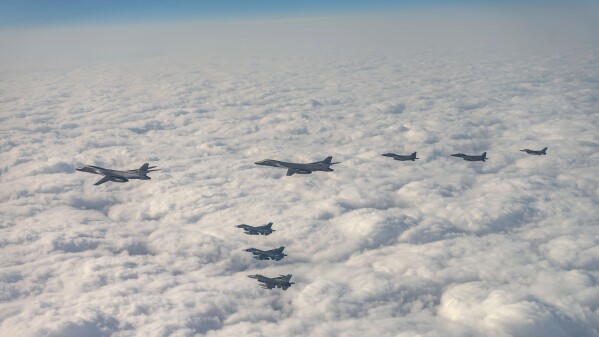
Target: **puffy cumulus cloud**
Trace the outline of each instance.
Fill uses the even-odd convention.
[[[454,286],[450,288],[443,294],[439,308],[439,315],[453,321],[472,326],[482,334],[489,333],[499,336],[544,336],[549,335],[554,336],[591,335],[595,333],[594,327],[583,324],[579,321],[589,318],[569,313],[531,294],[523,293],[521,289],[509,287],[503,289],[490,286],[480,282],[471,282]]]
[[[188,32],[174,38],[172,51],[121,49],[121,38],[108,39],[117,28],[108,28],[92,40],[104,54],[92,58],[81,50],[54,50],[48,57],[66,53],[72,58],[55,58],[30,69],[31,53],[17,69],[3,69],[0,98],[0,335],[15,336],[492,336],[599,336],[599,217],[598,54],[597,44],[580,42],[528,49],[493,35],[497,26],[486,27],[490,40],[459,40],[450,45],[428,40],[406,39],[409,25],[368,19],[354,23],[335,18],[277,23],[238,23],[222,31],[224,41],[209,40],[201,25],[186,25],[173,30]],[[146,161],[163,169],[151,174],[152,180],[92,185],[100,177],[74,171],[82,163],[127,170],[136,168]],[[252,163],[265,158],[304,162],[321,160],[330,154],[335,160],[334,172],[286,177],[283,169],[256,166]],[[295,284],[287,291],[261,289],[247,274],[292,274]],[[270,249],[285,245],[286,258],[278,262],[254,260],[243,248]],[[235,224],[259,225],[272,221],[276,231],[268,237],[245,236]],[[488,152],[488,162],[467,162],[449,155],[456,152],[479,153]],[[386,152],[407,154],[417,151],[418,162],[398,162],[380,155]],[[303,44],[292,47],[284,32],[305,28]],[[549,147],[548,156],[529,156],[518,149]],[[349,42],[341,26],[360,33]],[[248,38],[261,30],[273,41]],[[0,43],[14,42],[14,36],[3,32]],[[282,28],[278,38],[263,27]],[[123,35],[160,27],[137,27]],[[22,43],[31,42],[34,31],[28,31]],[[390,37],[389,27],[403,33]],[[23,53],[34,46],[28,45],[14,52]]]

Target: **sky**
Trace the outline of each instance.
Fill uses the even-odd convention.
[[[597,13],[589,3],[565,8],[536,3],[526,6],[482,6],[462,2],[458,7],[436,6],[394,11],[361,10],[292,17],[277,14],[268,19],[105,21],[45,18],[0,30],[0,318],[0,335],[32,337],[216,336],[523,336],[599,336],[599,49]],[[145,162],[162,170],[150,174],[151,180],[93,185],[101,177],[75,170],[85,164],[125,170],[138,168]],[[254,165],[263,158],[312,163],[333,155],[334,171],[287,177],[285,169]],[[293,275],[291,289],[261,289],[251,275]],[[273,249],[284,245],[287,256],[279,262],[254,260],[245,248]],[[276,231],[267,237],[245,236],[236,224],[262,225],[270,222]],[[487,162],[468,162],[449,155],[458,152],[472,154],[487,152]],[[400,162],[381,155],[389,152],[419,155],[416,162]],[[519,150],[548,148],[546,156],[531,156]]]
[[[285,16],[328,15],[334,13],[397,10],[417,8],[452,7],[464,7],[513,4],[535,4],[543,1],[528,0],[524,2],[487,0],[403,0],[343,1],[335,0],[319,1],[315,0],[301,1],[253,0],[195,1],[185,0],[169,2],[155,0],[143,1],[139,0],[127,1],[108,0],[104,1],[76,1],[72,0],[46,1],[35,0],[13,1],[1,0],[0,5],[0,27],[31,27],[98,23],[174,21],[185,19],[207,20],[253,18],[269,18]],[[558,0],[550,3],[559,3]]]

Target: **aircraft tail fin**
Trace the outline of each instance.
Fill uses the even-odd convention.
[[[273,224],[271,221],[270,223],[269,223],[263,226],[266,228],[271,228]]]
[[[412,160],[417,159],[416,157],[417,153],[418,152],[413,152],[411,155]]]
[[[483,152],[482,156],[481,156],[484,161],[486,158],[486,156],[487,152]]]
[[[159,169],[154,169],[158,166],[149,166],[149,164],[147,163],[145,163],[136,171],[143,175],[147,175],[147,173],[157,171],[159,171]],[[134,169],[133,171],[135,171]]]
[[[280,275],[281,279],[285,281],[289,282],[292,276],[291,274],[286,274],[288,275]]]
[[[326,165],[328,166],[340,163],[338,162],[332,162],[332,156],[329,156],[325,158],[321,163]]]
[[[542,149],[541,152],[542,154],[546,154],[546,149],[547,151],[548,147],[546,147]]]

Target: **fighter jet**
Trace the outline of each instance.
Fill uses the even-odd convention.
[[[487,161],[485,160],[489,158],[486,157],[486,152],[485,152],[481,155],[468,155],[460,153],[456,154],[452,154],[451,156],[458,157],[462,158],[467,161]]]
[[[325,159],[323,161],[305,164],[297,163],[284,162],[275,160],[268,159],[256,162],[255,164],[259,165],[276,167],[280,167],[287,168],[287,176],[291,176],[294,174],[310,174],[314,171],[320,171],[329,172],[334,170],[329,167],[332,165],[340,163],[338,162],[331,162],[332,158],[331,155]]]
[[[235,226],[238,228],[242,228],[244,229],[244,233],[250,235],[262,235],[267,236],[271,234],[271,233],[276,231],[271,228],[273,224],[272,222],[262,226],[253,227],[246,224],[242,224]]]
[[[546,155],[546,150],[549,148],[547,147],[546,147],[541,150],[536,150],[524,149],[519,151],[525,152],[530,155]]]
[[[391,157],[396,160],[401,161],[414,161],[420,158],[416,158],[416,152],[414,152],[410,155],[400,155],[392,153],[386,153],[381,156]]]
[[[160,170],[158,169],[152,170],[157,166],[150,166],[147,162],[138,169],[123,171],[107,169],[101,167],[89,165],[85,165],[81,168],[77,168],[75,170],[90,173],[102,175],[105,176],[93,185],[100,185],[106,182],[110,181],[120,183],[124,183],[132,179],[150,180],[151,179],[147,174],[147,173]]]
[[[247,252],[251,252],[252,253],[254,258],[260,260],[271,260],[278,261],[284,258],[288,254],[284,254],[283,251],[286,248],[282,246],[276,249],[268,250],[264,251],[259,249],[253,248],[249,248],[244,250]]]
[[[248,275],[249,278],[257,279],[263,289],[267,289],[280,288],[283,290],[287,290],[295,282],[289,282],[292,275],[288,274],[289,275],[281,275],[278,277],[271,278],[258,274],[254,275]]]

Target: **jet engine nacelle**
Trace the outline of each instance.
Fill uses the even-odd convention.
[[[122,177],[110,177],[110,181],[120,183],[124,183],[129,181],[129,179]]]
[[[295,172],[297,174],[311,174],[312,172],[313,171],[306,170],[296,169]]]

